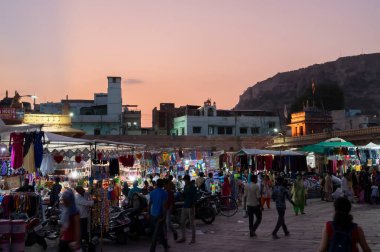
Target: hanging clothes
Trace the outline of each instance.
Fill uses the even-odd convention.
[[[38,132],[37,131],[34,135],[34,152],[35,158],[34,156],[35,162],[35,167],[40,169],[43,158],[43,143],[44,142],[45,142],[45,133],[42,131]],[[42,138],[43,140],[43,142],[42,143]]]
[[[24,137],[24,133],[18,133],[14,132],[10,134],[10,138],[9,145],[12,149],[11,154],[12,161],[11,162],[11,166],[14,170],[15,169],[22,167],[23,161],[23,153]]]
[[[115,177],[115,176],[119,175],[119,160],[117,159],[111,159],[109,165],[109,172],[111,177]]]
[[[35,133],[33,132],[28,132],[26,133],[25,134],[24,141],[23,156],[24,154],[23,162],[23,166],[27,172],[32,173],[36,172],[35,162],[34,141],[35,137]]]
[[[43,155],[43,158],[40,166],[40,170],[43,176],[47,175],[48,174],[53,174],[55,170],[54,160],[51,154],[49,153],[47,153]]]

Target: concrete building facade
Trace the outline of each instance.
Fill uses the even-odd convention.
[[[40,112],[50,114],[69,114],[71,117],[72,127],[84,131],[88,135],[120,135],[129,133],[135,135],[141,134],[141,112],[139,111],[134,112],[128,109],[123,110],[122,99],[121,77],[112,77],[107,77],[108,83],[107,93],[94,93],[94,100],[85,100],[81,99],[77,100],[67,98],[59,103],[51,103],[51,102],[40,104]]]
[[[172,131],[172,135],[181,136],[262,136],[275,134],[280,126],[279,117],[265,111],[243,110],[218,110],[215,103],[211,104],[211,100],[207,100],[204,104],[204,106],[195,110],[187,111],[184,114],[174,118],[174,125]]]
[[[333,130],[349,130],[367,128],[370,122],[369,117],[365,115],[363,115],[361,110],[347,109],[343,110],[335,110],[331,111],[331,115],[333,120]]]

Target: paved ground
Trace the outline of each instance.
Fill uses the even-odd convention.
[[[249,236],[247,219],[243,218],[240,210],[234,217],[228,218],[220,216],[216,220],[213,225],[205,225],[198,221],[197,224],[197,242],[195,245],[181,244],[177,244],[173,241],[171,235],[169,243],[171,247],[170,251],[205,251],[209,252],[240,251],[290,251],[294,252],[299,251],[316,251],[318,247],[324,223],[332,218],[333,212],[333,208],[332,203],[328,203],[317,200],[311,200],[306,209],[306,215],[296,217],[289,206],[286,215],[286,220],[291,236],[285,238],[281,232],[279,232],[281,239],[274,241],[271,236],[271,232],[275,225],[277,218],[275,209],[266,210],[263,213],[263,220],[261,225],[257,231],[257,238],[250,238]],[[354,220],[362,226],[373,251],[380,251],[380,206],[354,205],[353,210]],[[117,251],[123,251],[144,252],[149,251],[149,239],[143,238],[139,241],[129,241],[125,246],[121,246],[111,243],[105,243],[102,250],[108,252]],[[49,251],[56,251],[54,244],[50,244]],[[26,251],[41,251],[38,247]],[[162,247],[158,247],[157,252],[163,251]],[[190,232],[188,229],[188,237],[190,237]]]

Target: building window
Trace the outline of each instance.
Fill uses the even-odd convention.
[[[214,135],[214,127],[213,126],[209,126],[208,129],[208,134],[210,135]]]
[[[95,128],[94,131],[94,135],[100,135],[101,133],[101,132],[99,128]]]
[[[258,127],[252,127],[251,130],[251,132],[253,135],[261,133],[260,132],[260,128]]]
[[[185,128],[183,126],[181,129],[181,135],[185,135]]]
[[[225,133],[225,128],[223,127],[218,127],[218,135],[224,135]]]
[[[275,128],[276,127],[276,123],[272,121],[268,122],[268,125],[269,129]]]
[[[214,114],[214,110],[211,108],[209,108],[207,113],[209,117],[213,116]]]
[[[193,127],[193,134],[200,134],[201,132],[201,127]]]
[[[304,131],[303,126],[300,126],[300,135],[303,136],[304,135]]]
[[[248,132],[248,128],[244,127],[242,128],[240,128],[240,134],[247,134]]]
[[[231,127],[226,127],[226,134],[228,135],[232,135],[233,133],[233,128]]]

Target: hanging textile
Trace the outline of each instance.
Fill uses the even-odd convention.
[[[14,169],[20,168],[22,166],[23,162],[23,152],[24,138],[24,134],[22,133],[18,133],[14,132],[10,134],[9,147],[10,145],[12,150],[11,152],[11,156],[12,160],[11,163],[11,167]]]
[[[55,167],[54,160],[50,153],[47,153],[43,155],[43,159],[40,166],[40,170],[43,176],[51,174],[53,174],[55,170]]]
[[[115,176],[119,175],[119,160],[117,159],[110,159],[109,166],[109,172],[111,177],[115,177]]]
[[[45,135],[43,131],[39,131],[41,132],[35,132],[34,137],[34,151],[35,167],[40,169],[43,158],[43,144],[42,139],[43,139],[45,143]]]
[[[23,154],[24,158],[23,159],[23,166],[27,172],[32,173],[36,172],[35,161],[35,152],[34,145],[35,133],[33,132],[26,132],[24,136],[24,141]]]

